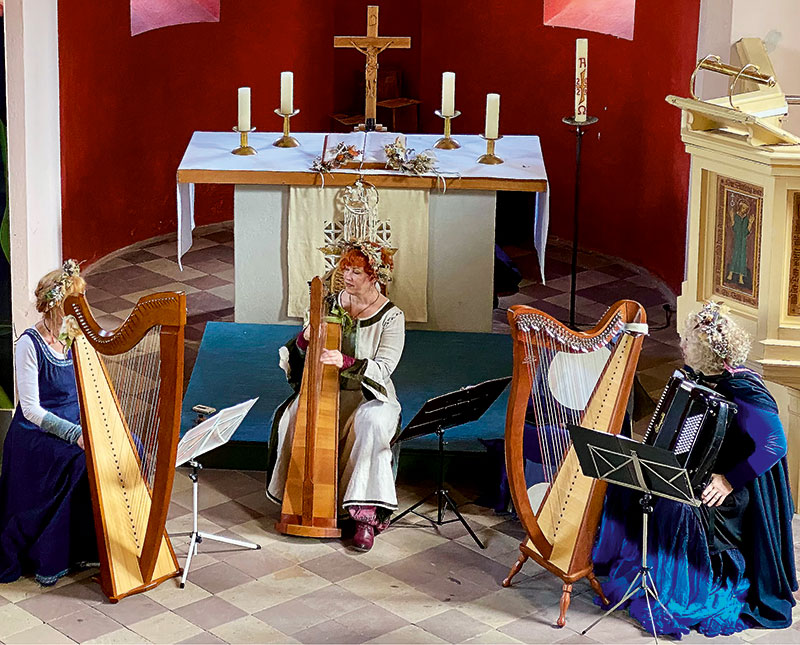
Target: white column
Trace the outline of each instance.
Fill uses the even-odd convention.
[[[12,319],[17,335],[37,319],[32,294],[38,280],[44,273],[57,267],[61,261],[61,184],[57,2],[53,0],[6,0],[4,13],[8,111],[8,130],[12,300]]]

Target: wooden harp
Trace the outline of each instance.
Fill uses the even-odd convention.
[[[276,530],[281,533],[308,537],[331,538],[339,537],[342,531],[337,527],[338,481],[339,402],[339,371],[335,366],[321,364],[320,357],[323,349],[341,349],[341,325],[325,321],[323,287],[321,279],[316,277],[311,281],[310,337],[305,360],[289,466],[287,474],[280,519],[276,524]]]
[[[508,314],[513,340],[513,373],[505,430],[506,464],[513,503],[526,533],[526,539],[520,546],[521,554],[502,586],[507,586],[529,557],[563,580],[558,626],[564,626],[573,583],[586,576],[599,596],[606,602],[601,586],[594,576],[591,556],[607,484],[583,475],[568,434],[567,423],[616,434],[621,429],[643,339],[647,331],[645,310],[634,301],[620,301],[611,307],[599,322],[588,332],[574,332],[543,312],[524,306],[512,306]]]
[[[82,333],[73,342],[73,355],[100,562],[100,585],[111,602],[151,588],[181,572],[165,528],[174,475],[181,412],[186,301],[184,294],[164,292],[142,297],[121,326],[112,332],[102,329],[94,318],[83,295],[69,297],[64,304],[65,315],[74,317]]]

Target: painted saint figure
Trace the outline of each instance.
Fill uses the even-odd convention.
[[[755,218],[753,214],[749,214],[749,207],[746,201],[740,201],[737,205],[735,212],[731,211],[729,215],[731,228],[733,235],[733,243],[726,281],[738,281],[739,285],[744,285],[748,270],[747,261],[747,243]]]

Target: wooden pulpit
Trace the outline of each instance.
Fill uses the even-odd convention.
[[[705,68],[730,76],[729,96],[709,100],[668,96],[666,100],[683,111],[681,137],[691,158],[691,169],[686,274],[678,301],[679,325],[706,300],[723,301],[730,309],[734,320],[750,333],[754,341],[748,366],[761,373],[778,402],[788,441],[788,459],[794,500],[800,501],[800,138],[780,127],[788,110],[786,99],[778,84],[762,41],[747,37],[733,45],[731,66],[707,58],[700,62],[695,73]]]

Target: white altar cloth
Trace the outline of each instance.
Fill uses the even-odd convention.
[[[519,190],[537,193],[534,238],[543,283],[545,251],[549,221],[547,177],[538,136],[506,136],[496,142],[496,154],[505,161],[497,165],[480,164],[476,161],[486,151],[486,140],[476,135],[457,135],[453,137],[463,146],[455,150],[433,150],[437,158],[437,170],[443,179],[437,182],[435,175],[413,176],[387,170],[339,170],[322,178],[310,168],[314,158],[321,155],[325,133],[292,133],[301,145],[294,148],[276,148],[272,144],[282,132],[250,133],[248,142],[259,154],[248,156],[235,155],[230,153],[239,143],[239,134],[232,132],[194,132],[178,169],[177,177],[178,213],[178,262],[191,246],[194,223],[194,183],[319,185],[328,184],[362,174],[378,185],[391,185],[407,187],[427,187],[433,190]],[[406,135],[406,145],[418,153],[432,148],[439,135]]]

